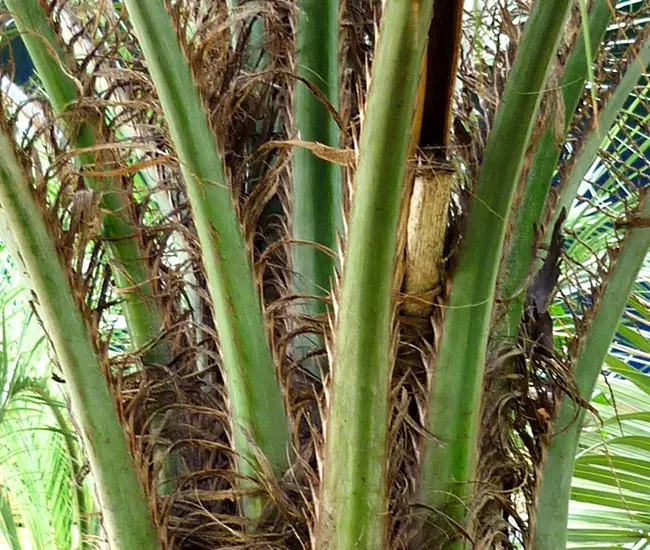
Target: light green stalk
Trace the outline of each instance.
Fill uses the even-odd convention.
[[[255,476],[257,471],[254,445],[258,446],[276,474],[281,474],[288,465],[289,450],[289,432],[279,385],[276,379],[258,294],[253,278],[250,260],[222,159],[188,65],[178,42],[162,0],[125,0],[129,15],[137,34],[158,93],[181,165],[198,235],[224,361],[224,368],[233,425],[234,444],[239,456],[239,471],[246,476]],[[258,513],[250,509],[251,516]]]
[[[3,209],[39,301],[45,327],[52,341],[68,385],[72,409],[79,426],[93,471],[107,534],[112,548],[123,550],[153,550],[159,547],[147,502],[134,465],[98,358],[95,354],[92,343],[38,206],[34,200],[29,184],[24,180],[9,139],[3,132],[0,136],[0,205]]]
[[[292,209],[292,235],[294,240],[321,244],[335,252],[337,248],[337,231],[341,230],[342,204],[342,180],[340,167],[317,157],[308,149],[298,148],[294,151]],[[338,53],[339,39],[338,0],[302,0],[299,4],[299,13],[297,27],[297,73],[320,90],[330,103],[337,109],[338,103]],[[299,309],[306,315],[317,315],[327,312],[326,303],[321,298],[329,294],[335,271],[335,258],[309,245],[294,245],[293,252],[294,292],[314,296]],[[320,143],[336,148],[339,143],[339,129],[326,107],[303,82],[295,81],[294,118],[300,140]],[[311,352],[314,346],[305,341],[297,345],[306,347],[298,356]],[[314,374],[318,374],[316,365],[312,365]]]
[[[596,313],[592,320],[576,363],[575,375],[582,399],[589,401],[632,289],[650,247],[650,228],[639,228],[629,231],[603,293],[600,297]],[[563,398],[557,420],[553,424],[553,436],[543,472],[541,492],[538,507],[534,549],[539,550],[556,550],[566,545],[569,504],[574,461],[583,420],[585,415],[585,409],[576,410],[576,405],[568,398]],[[650,198],[646,194],[642,210],[645,215],[650,215]]]
[[[255,16],[246,42],[244,51],[249,68],[254,68],[266,65],[266,55],[263,51],[265,36],[264,19],[260,16]],[[230,25],[232,38],[231,43],[232,47],[236,48],[240,39],[239,27],[246,26],[250,23],[250,19],[242,20],[237,13],[237,8],[242,4],[242,0],[226,0],[229,12],[229,16],[233,19]],[[254,12],[255,6],[261,13],[263,10],[263,2],[258,3],[257,7],[254,2],[244,2],[243,9],[250,9]]]
[[[559,136],[553,128],[554,120],[550,120],[536,150],[527,179],[521,202],[510,215],[516,217],[511,234],[513,239],[507,254],[503,277],[500,283],[499,293],[502,299],[508,300],[508,313],[497,330],[497,346],[504,338],[512,340],[517,338],[524,304],[525,293],[516,294],[522,287],[530,269],[536,236],[536,232],[560,157],[563,143],[580,100],[593,58],[587,53],[596,51],[604,36],[612,14],[609,0],[598,0],[592,7],[589,18],[585,23],[590,40],[589,48],[586,47],[584,32],[576,41],[576,46],[569,56],[559,83],[564,105],[564,126]],[[563,111],[559,109],[552,115],[561,116]]]
[[[534,4],[487,146],[483,163],[472,199],[465,243],[461,251],[445,322],[437,361],[429,415],[428,427],[433,436],[426,445],[420,496],[422,503],[437,512],[430,517],[431,523],[442,522],[425,533],[426,538],[446,537],[441,526],[465,522],[475,474],[485,359],[497,277],[508,216],[544,88],[571,5],[567,0],[545,0]],[[449,548],[462,548],[465,543],[458,540],[449,544]]]
[[[109,178],[84,177],[84,182],[88,188],[102,193],[100,205],[104,213],[103,224],[103,236],[107,238],[108,247],[113,263],[113,273],[118,288],[126,291],[122,294],[124,312],[132,342],[135,348],[142,348],[156,342],[160,336],[163,325],[162,316],[154,296],[151,274],[146,266],[138,239],[138,229],[128,217],[128,210],[120,194],[116,180]],[[75,82],[69,74],[66,59],[57,37],[50,26],[46,13],[38,0],[7,0],[6,4],[13,16],[55,112],[63,115],[78,99],[78,90]],[[75,146],[80,149],[93,148],[98,142],[96,131],[89,121],[83,121],[76,128],[69,125]],[[167,342],[160,341],[146,353],[146,360],[151,363],[167,365],[171,359]],[[98,155],[92,151],[78,154],[77,165],[88,170],[102,170],[97,165]]]
[[[323,482],[320,498],[321,506],[316,533],[316,547],[325,550],[375,550],[386,547],[387,507],[386,467],[387,463],[388,396],[391,371],[393,298],[391,294],[400,203],[421,64],[433,7],[433,0],[388,0],[385,7],[366,114],[360,142],[360,155],[355,181],[355,199],[351,216],[336,338],[330,410],[327,422]]]

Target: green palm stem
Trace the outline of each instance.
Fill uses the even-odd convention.
[[[471,481],[475,479],[484,367],[497,278],[508,217],[544,89],[571,5],[564,0],[545,0],[534,4],[521,42],[487,146],[483,163],[471,201],[468,228],[455,275],[438,354],[429,411],[428,429],[433,436],[426,441],[420,492],[420,500],[427,510],[434,510],[435,514],[425,511],[428,520],[424,526],[423,539],[427,542],[449,536],[447,525],[466,523],[468,505],[472,495]],[[457,539],[448,543],[448,548],[464,548],[465,541]]]
[[[161,0],[126,0],[126,5],[158,93],[175,148],[179,158],[198,235],[222,354],[232,422],[233,438],[239,472],[249,480],[259,474],[258,451],[262,453],[276,475],[281,475],[288,466],[290,454],[288,421],[285,414],[282,394],[276,376],[263,317],[260,299],[253,277],[250,256],[245,244],[241,226],[222,158],[186,59],[178,42],[169,17]],[[251,498],[244,501],[246,515],[254,519],[261,511],[262,499]]]
[[[355,196],[351,216],[336,331],[331,400],[327,421],[319,515],[316,530],[316,546],[323,549],[356,550],[385,548],[388,524],[386,473],[387,460],[386,435],[388,429],[389,395],[393,347],[392,321],[396,302],[391,294],[397,239],[397,229],[421,65],[433,7],[433,0],[389,1],[385,6],[360,144],[359,162],[355,178]]]
[[[584,32],[578,37],[575,47],[567,60],[559,85],[562,94],[563,108],[557,104],[549,122],[535,151],[520,203],[510,212],[515,221],[511,232],[512,240],[506,251],[503,273],[499,285],[498,292],[501,299],[507,301],[507,312],[495,330],[496,337],[492,345],[496,352],[504,341],[511,343],[518,338],[520,321],[523,313],[525,293],[519,292],[529,275],[537,232],[542,215],[560,157],[563,143],[582,95],[593,57],[589,58],[587,50],[595,52],[602,41],[613,13],[608,0],[599,0],[592,6],[586,26],[589,30],[590,48],[586,47]],[[553,117],[561,117],[563,111],[564,119],[557,122]],[[563,129],[558,131],[554,126],[559,122]]]
[[[307,149],[297,147],[294,153],[292,204],[292,238],[303,243],[316,243],[337,252],[337,236],[342,226],[342,174],[339,166],[319,158]],[[297,47],[296,62],[298,74],[320,90],[334,108],[338,107],[339,83],[338,57],[339,37],[339,0],[301,0],[296,31]],[[307,244],[294,244],[292,258],[294,293],[308,296],[298,309],[301,314],[312,316],[324,315],[328,310],[324,297],[329,296],[336,268],[335,257]],[[294,120],[299,139],[335,147],[339,146],[339,129],[328,109],[302,81],[296,81],[294,100]],[[295,341],[296,355],[299,360],[324,344],[319,338],[305,336]],[[305,365],[314,375],[320,375],[319,365],[312,360]]]
[[[3,132],[0,136],[0,204],[4,212],[41,307],[42,317],[67,381],[72,409],[79,426],[93,472],[109,542],[112,548],[123,550],[156,550],[159,546],[146,498],[135,468],[100,362],[95,352],[84,321],[38,206],[33,197],[30,186],[24,179],[9,139]]]
[[[555,91],[555,103],[549,101],[550,118],[535,151],[521,196],[521,200],[513,205],[510,215],[515,221],[510,232],[511,240],[506,246],[496,293],[504,305],[504,315],[497,315],[497,323],[489,345],[492,358],[515,345],[519,336],[525,300],[525,284],[531,268],[537,236],[537,232],[561,153],[563,143],[582,95],[593,57],[588,54],[596,51],[604,36],[612,14],[608,0],[599,0],[592,6],[588,20],[583,22],[583,31],[576,41],[576,45],[567,59],[558,87],[560,92]],[[500,402],[501,397],[509,391],[508,375],[515,371],[515,359],[506,359],[503,369],[488,387],[483,407]],[[496,502],[490,512],[501,517],[502,509]],[[587,49],[585,33],[587,28],[590,43]]]
[[[575,374],[581,398],[589,402],[598,377],[633,287],[650,247],[650,228],[633,228],[626,235],[602,293],[595,302],[595,312],[577,358]],[[557,419],[553,422],[551,442],[542,475],[541,491],[538,504],[534,548],[538,550],[556,550],[566,545],[571,483],[577,447],[586,410],[578,407],[566,396],[561,403]],[[650,215],[650,198],[646,193],[641,210],[645,216]]]

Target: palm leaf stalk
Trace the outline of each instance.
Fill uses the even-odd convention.
[[[540,223],[551,187],[551,183],[561,155],[563,143],[569,130],[589,73],[589,66],[594,60],[587,54],[597,50],[604,36],[612,15],[608,0],[603,0],[593,4],[588,20],[583,21],[583,32],[576,39],[575,46],[568,58],[557,87],[551,84],[547,104],[546,127],[534,153],[528,173],[519,195],[521,199],[513,205],[510,215],[513,225],[509,233],[510,242],[506,242],[497,288],[497,292],[504,309],[503,314],[498,314],[489,345],[490,360],[494,360],[518,343],[524,309],[526,280],[534,263],[533,256],[538,237],[536,229]],[[497,423],[502,423],[505,416],[504,408],[494,405],[502,402],[511,390],[509,376],[516,372],[516,361],[514,356],[506,359],[499,373],[486,383],[486,395],[483,400],[483,430],[489,430]],[[503,511],[496,501],[500,497],[496,496],[479,514],[481,525],[502,522]],[[494,447],[494,440],[486,434],[481,439],[481,453],[490,453]],[[487,461],[478,473],[479,480],[490,475],[491,461]],[[586,28],[591,42],[586,48]],[[500,479],[501,488],[505,490]]]
[[[437,172],[434,177],[420,178],[418,192],[410,194],[409,161],[418,142],[426,151],[417,151],[418,159],[439,161],[417,169],[417,178],[428,170],[444,170],[447,134],[441,142],[428,143],[419,132],[422,99],[413,99],[420,78],[420,93],[426,97],[437,82],[446,94],[453,95],[453,83],[443,83],[441,65],[423,55],[425,41],[435,35],[448,50],[456,52],[444,32],[431,31],[431,13],[447,22],[439,1],[433,11],[433,0],[387,0],[377,56],[369,56],[369,45],[375,41],[369,13],[379,5],[374,0],[344,4],[345,21],[351,29],[348,43],[341,48],[351,66],[360,67],[374,59],[374,70],[367,111],[346,94],[366,89],[366,74],[346,76],[343,103],[350,104],[351,121],[354,126],[358,111],[365,111],[348,248],[346,249],[342,292],[335,308],[332,373],[324,435],[315,427],[311,438],[300,430],[301,447],[304,442],[306,460],[300,463],[295,481],[320,488],[312,516],[311,498],[295,503],[293,474],[278,482],[259,474],[265,452],[271,467],[264,469],[280,476],[288,464],[286,422],[266,340],[271,333],[276,350],[293,369],[292,357],[283,356],[294,325],[315,315],[319,321],[327,315],[327,308],[311,311],[311,303],[276,317],[276,306],[286,307],[283,285],[267,295],[272,332],[265,330],[259,296],[251,276],[250,252],[242,238],[227,168],[238,167],[233,182],[247,178],[245,184],[258,181],[247,168],[255,166],[251,131],[257,119],[258,128],[266,130],[278,111],[285,112],[287,93],[250,73],[261,65],[276,66],[290,59],[288,52],[294,44],[288,36],[292,3],[242,3],[230,21],[222,21],[225,5],[214,7],[200,0],[174,4],[180,27],[174,30],[163,0],[127,0],[129,19],[123,19],[127,7],[119,1],[119,35],[103,34],[113,29],[100,18],[92,33],[101,29],[110,57],[121,50],[128,53],[128,74],[149,81],[142,73],[151,70],[161,99],[166,120],[159,114],[152,127],[169,127],[188,191],[182,191],[177,214],[180,224],[186,224],[185,198],[190,197],[191,232],[196,226],[223,357],[226,388],[233,425],[232,446],[238,454],[237,468],[245,481],[233,493],[231,470],[223,471],[231,453],[219,443],[225,435],[218,429],[219,450],[189,465],[201,480],[199,492],[192,475],[156,519],[168,527],[166,534],[172,546],[183,537],[185,544],[218,548],[227,537],[233,546],[251,545],[251,536],[262,545],[271,540],[271,544],[289,548],[313,535],[313,545],[319,548],[383,548],[403,542],[405,547],[416,528],[422,526],[422,536],[411,547],[465,548],[468,543],[459,540],[461,532],[472,536],[484,527],[481,515],[472,512],[482,504],[482,494],[471,494],[481,476],[475,473],[476,456],[484,447],[477,434],[482,402],[490,400],[482,385],[494,311],[500,297],[511,315],[510,337],[517,337],[522,313],[509,300],[520,288],[524,288],[537,235],[532,228],[539,220],[555,169],[560,142],[564,141],[592,59],[584,40],[590,40],[592,46],[601,38],[609,16],[600,0],[593,0],[589,36],[577,37],[577,52],[568,58],[563,81],[548,76],[553,65],[558,65],[554,49],[571,1],[547,0],[529,3],[536,6],[530,15],[518,5],[515,22],[523,14],[529,25],[494,125],[490,99],[479,96],[484,80],[499,90],[503,74],[511,67],[503,47],[488,44],[485,64],[477,63],[475,80],[467,78],[461,93],[466,115],[482,119],[476,136],[457,136],[463,150],[464,167],[472,174],[478,169],[478,188],[468,190],[473,202],[467,209],[462,196],[449,207],[447,202],[452,178],[446,178],[444,187]],[[524,456],[525,480],[495,508],[504,527],[494,527],[487,535],[513,540],[519,530],[528,535],[527,525],[535,525],[534,515],[527,520],[519,514],[516,527],[506,520],[518,515],[523,500],[528,512],[536,497],[527,490],[537,481],[537,454]],[[230,63],[216,78],[201,81],[199,92],[192,85],[192,79],[175,31],[182,31],[195,53],[205,47],[203,60],[223,59]],[[506,453],[524,440],[516,438],[529,428],[539,435],[528,414],[521,412],[533,399],[525,393],[510,394],[513,404],[508,406],[508,419],[497,435],[508,437]],[[243,52],[244,58],[229,49],[228,25],[237,30],[257,9],[265,19],[268,16],[268,41],[264,50],[256,42],[246,50],[240,34],[236,50]],[[129,116],[130,100],[138,101],[130,120],[135,128],[146,127],[142,138],[148,137],[156,107],[151,108],[151,96],[143,104],[140,87],[128,85],[119,91],[117,112]],[[569,255],[584,269],[575,273],[579,289],[589,283],[592,241],[584,245],[581,236],[591,231],[604,248],[606,238],[595,229],[599,222],[584,220],[575,241],[580,241],[576,257]],[[221,400],[193,385],[193,377],[183,377],[181,387],[188,404],[206,405],[223,419]],[[225,112],[234,123],[225,139],[232,151],[220,149],[221,135],[214,135],[205,119],[216,120],[203,107],[202,94],[218,119]],[[402,281],[402,259],[408,260],[412,250],[401,248],[408,237],[414,245],[426,244],[423,235],[429,230],[435,254],[426,251],[407,267]],[[303,385],[286,387],[296,426],[304,426],[301,407],[314,403],[303,399]],[[469,231],[463,233],[459,258],[454,251],[453,262],[444,262],[443,242],[454,247],[456,220],[469,221]],[[414,525],[401,519],[409,516],[412,496],[418,496],[433,526]],[[432,302],[439,282],[452,291],[450,307],[439,308],[449,314],[442,320]],[[397,303],[412,304],[412,298],[428,298],[416,320],[403,307],[399,327],[394,323]],[[199,407],[188,408],[188,426],[198,429],[196,439],[188,434],[187,444],[202,446]],[[425,115],[425,130],[438,127],[448,134],[449,111],[433,100],[433,113],[445,121],[437,126]],[[537,115],[541,95],[554,97],[545,105],[552,127],[537,133]],[[268,481],[280,498],[271,502],[254,494],[258,479]],[[237,91],[254,86],[257,92],[269,92],[262,109]],[[418,430],[420,415],[426,412],[429,375],[435,375],[427,429]],[[419,495],[404,491],[403,479],[418,480],[417,468],[426,467]],[[436,184],[444,199],[413,205],[421,194]],[[421,287],[411,286],[411,275],[420,273],[420,267],[435,272]],[[501,36],[504,29],[478,20],[477,31]],[[169,336],[169,341],[187,342],[186,326]],[[314,441],[322,437],[324,456],[313,460]],[[422,455],[409,452],[432,432]],[[244,510],[234,511],[232,495],[245,494],[241,501]],[[631,140],[624,128],[613,139],[620,139],[621,149]],[[140,46],[132,41],[126,25],[136,25]],[[170,297],[185,315],[182,291]],[[521,178],[521,167],[532,160],[531,178]],[[260,506],[267,506],[255,532],[246,531],[260,515]],[[168,259],[175,248],[170,241],[160,241]],[[191,286],[174,272],[165,281]],[[180,259],[163,260],[161,276]],[[483,130],[493,129],[486,151],[483,147]],[[65,455],[57,444],[56,463],[65,465]],[[201,71],[199,58],[188,52],[195,71]],[[50,484],[49,493],[62,486],[60,475]],[[283,448],[268,439],[281,431]],[[507,30],[511,40],[508,52],[521,42]],[[415,230],[404,234],[410,212]],[[428,351],[439,352],[437,371]],[[188,515],[186,504],[196,503],[195,514]],[[273,265],[274,273],[296,266]],[[286,186],[286,172],[273,182]],[[239,136],[239,116],[248,121]],[[299,25],[315,24],[300,14]],[[456,214],[450,224],[445,217],[449,209]],[[71,501],[69,490],[56,502]],[[448,263],[453,263],[457,278],[453,281]],[[515,235],[504,237],[506,222]],[[225,502],[215,502],[214,494],[225,495]],[[320,75],[310,81],[322,89]],[[217,97],[225,87],[236,92]],[[104,128],[90,118],[91,129]],[[618,156],[632,172],[627,156]],[[125,212],[130,210],[129,198],[124,197]],[[422,65],[435,68],[423,75]],[[265,161],[260,175],[269,175]],[[253,63],[255,50],[260,50],[257,64]],[[186,365],[194,369],[192,353]],[[398,301],[397,291],[408,295]],[[140,59],[143,44],[147,59]],[[619,213],[623,203],[611,207]],[[429,41],[430,52],[438,48]],[[519,216],[522,203],[527,211]],[[451,34],[451,26],[440,23]]]
[[[334,256],[306,243],[317,243],[337,252],[337,233],[342,227],[342,174],[339,166],[319,158],[306,148],[297,148],[294,154],[292,206],[292,238],[302,244],[293,244],[294,291],[298,294],[311,296],[300,309],[301,313],[314,317],[327,311],[326,302],[322,299],[329,294],[336,266]],[[339,0],[306,0],[300,3],[297,27],[297,51],[296,55],[297,73],[318,89],[335,109],[338,103]],[[335,147],[339,145],[339,130],[326,105],[301,80],[295,84],[294,107],[294,120],[299,139]],[[306,337],[298,339],[297,347],[303,348],[296,354],[299,359],[321,345],[311,337],[311,342]],[[318,376],[318,365],[311,361],[306,366]]]
[[[159,0],[126,0],[126,5],[154,81],[181,165],[198,235],[223,356],[225,376],[230,406],[234,445],[238,455],[239,473],[247,477],[255,477],[258,470],[256,447],[262,452],[277,476],[287,468],[290,453],[288,424],[269,346],[259,297],[253,278],[250,259],[222,158],[211,130],[188,64],[184,56],[163,3]],[[247,514],[254,518],[259,512],[260,499],[250,499]]]
[[[102,506],[105,527],[111,547],[127,550],[153,550],[159,547],[149,508],[122,430],[104,374],[82,317],[37,204],[32,195],[30,187],[23,177],[11,144],[4,132],[0,137],[0,201],[40,303],[44,324],[53,344],[68,384],[72,409],[79,426],[94,474],[99,499]]]
[[[496,282],[506,229],[506,222],[517,186],[542,94],[571,5],[563,0],[536,2],[531,12],[512,72],[505,89],[502,103],[491,132],[471,204],[465,243],[461,251],[445,320],[430,403],[428,427],[433,436],[426,443],[420,497],[423,504],[458,523],[464,523],[471,490],[469,483],[475,476],[477,447],[483,385],[483,375]],[[456,541],[451,547],[464,548],[464,541]],[[425,537],[436,536],[435,526]]]
[[[385,7],[360,144],[359,160],[355,178],[355,197],[351,215],[334,347],[335,351],[330,405],[326,428],[324,468],[315,546],[340,550],[384,548],[387,528],[386,439],[392,346],[391,327],[395,304],[391,293],[400,207],[422,60],[434,1],[389,1]]]
[[[163,325],[161,312],[154,296],[152,277],[143,260],[144,256],[138,241],[138,229],[127,216],[128,210],[114,178],[87,177],[83,180],[88,188],[102,193],[100,205],[104,211],[103,226],[103,236],[107,238],[109,251],[115,263],[113,272],[118,289],[124,290],[123,307],[133,345],[138,349],[150,346],[145,358],[149,363],[167,365],[171,359],[168,344],[160,338]],[[37,0],[7,0],[7,6],[11,11],[55,112],[61,116],[79,99],[76,82],[66,73],[67,61],[58,39],[50,25],[45,11]],[[79,153],[77,160],[79,166],[94,171],[101,170],[101,157],[91,150],[98,142],[99,127],[94,129],[90,122],[84,121],[76,128],[69,127],[76,147],[84,152]]]
[[[570,483],[581,426],[585,416],[585,410],[576,411],[574,404],[566,397],[561,405],[558,417],[553,426],[553,432],[557,434],[552,441],[544,471],[544,484],[538,507],[538,524],[535,533],[536,547],[543,549],[556,547],[567,540],[568,506],[570,487],[561,487],[562,483]],[[596,313],[584,338],[583,348],[578,357],[576,375],[582,399],[588,399],[592,393],[609,345],[616,331],[614,321],[618,322],[628,296],[649,245],[648,239],[636,249],[631,235],[630,240],[626,240],[605,289]],[[650,59],[647,38],[632,60],[626,72],[602,111],[600,117],[588,135],[570,174],[560,201],[560,205],[570,205],[573,201],[578,188],[592,165],[599,148],[610,141],[606,134],[615,130],[621,109],[629,99],[634,98],[629,111],[633,112],[640,99],[634,97],[636,87]],[[632,247],[626,262],[624,254],[628,246]],[[620,292],[617,303],[610,293]],[[634,158],[628,158],[626,162],[631,164],[637,160],[636,152]],[[644,142],[640,149],[641,155],[647,146]],[[632,269],[635,273],[625,273],[624,269]],[[645,215],[648,210],[646,197]],[[621,285],[628,284],[627,291]]]
[[[576,45],[566,62],[563,74],[559,81],[562,98],[557,98],[545,130],[534,154],[521,202],[513,212],[515,219],[512,234],[512,242],[507,250],[503,273],[498,290],[501,298],[508,301],[508,310],[496,332],[496,339],[492,346],[498,348],[503,341],[517,338],[524,305],[524,293],[516,295],[529,273],[536,236],[535,227],[539,226],[545,204],[551,187],[551,183],[561,155],[562,146],[583,92],[593,58],[588,59],[584,32],[576,39]],[[612,16],[612,9],[608,0],[599,0],[592,7],[586,24],[589,30],[590,52],[595,52],[602,41]],[[557,129],[558,123],[562,129]]]
[[[595,306],[597,308],[576,363],[575,376],[582,399],[588,401],[592,393],[634,284],[650,247],[650,228],[632,228],[626,236],[614,266],[608,278],[607,285]],[[539,550],[553,550],[564,547],[566,540],[571,482],[577,446],[586,409],[576,410],[576,404],[566,396],[561,404],[557,419],[553,424],[553,434],[542,476],[543,482],[539,500],[535,536],[535,548]],[[641,209],[644,216],[650,215],[650,200],[646,192]]]
[[[139,180],[150,189],[161,214],[167,219],[173,219],[177,216],[168,191],[158,187],[158,180],[155,169],[149,167],[138,171],[135,181]],[[196,326],[195,333],[196,342],[201,342],[205,336],[201,323],[204,308],[197,291],[198,281],[194,270],[188,269],[183,277],[186,282],[185,290],[192,313],[192,317]],[[186,238],[178,232],[174,232],[171,237],[175,250],[176,257],[180,265],[191,265],[188,243]],[[122,126],[116,133],[116,138],[120,141],[127,141],[142,137],[135,127]],[[207,362],[206,354],[200,354],[197,358],[197,367],[201,372],[205,369]]]

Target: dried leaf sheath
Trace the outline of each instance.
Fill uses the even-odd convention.
[[[434,297],[441,292],[441,286],[444,281],[444,262],[443,257],[449,204],[454,178],[454,171],[439,167],[433,169],[425,168],[425,172],[434,172],[429,174],[415,176],[410,200],[407,233],[405,276],[403,289],[407,296],[404,309],[407,314],[417,317],[424,317],[431,313]]]
[[[409,315],[425,318],[430,314],[434,296],[440,292],[444,277],[443,254],[447,229],[447,216],[454,178],[452,165],[447,163],[456,75],[459,60],[462,16],[462,2],[455,0],[435,7],[428,35],[427,51],[423,61],[422,80],[418,109],[421,114],[421,122],[414,127],[413,143],[418,145],[417,166],[414,171],[408,209],[405,275],[403,289],[407,296],[404,311]]]
[[[427,440],[420,497],[423,503],[435,510],[444,511],[455,522],[464,523],[473,490],[468,482],[475,478],[484,370],[495,288],[502,248],[506,230],[506,220],[522,169],[524,157],[541,100],[541,92],[549,73],[570,7],[569,3],[559,0],[535,4],[531,13],[504,96],[502,107],[496,117],[470,206],[468,225],[446,313],[430,403],[428,428],[441,442]],[[444,540],[446,529],[439,522],[444,515],[429,518],[433,522],[427,529],[429,542]],[[466,543],[459,539],[451,547],[462,548]],[[513,142],[513,147],[503,148],[506,141]]]

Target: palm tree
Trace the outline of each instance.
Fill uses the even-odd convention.
[[[5,25],[17,28],[39,76],[23,87],[28,100],[15,102],[10,55],[2,100],[0,203],[18,264],[28,275],[38,313],[60,364],[75,423],[90,465],[109,546],[122,549],[249,547],[360,549],[393,548],[560,548],[565,544],[573,466],[582,419],[650,244],[646,195],[645,68],[650,62],[650,42],[643,27],[648,6],[640,2],[546,0],[503,7],[486,0],[464,14],[462,0],[350,0],[231,2],[141,0],[47,3],[36,0],[6,0]]]

